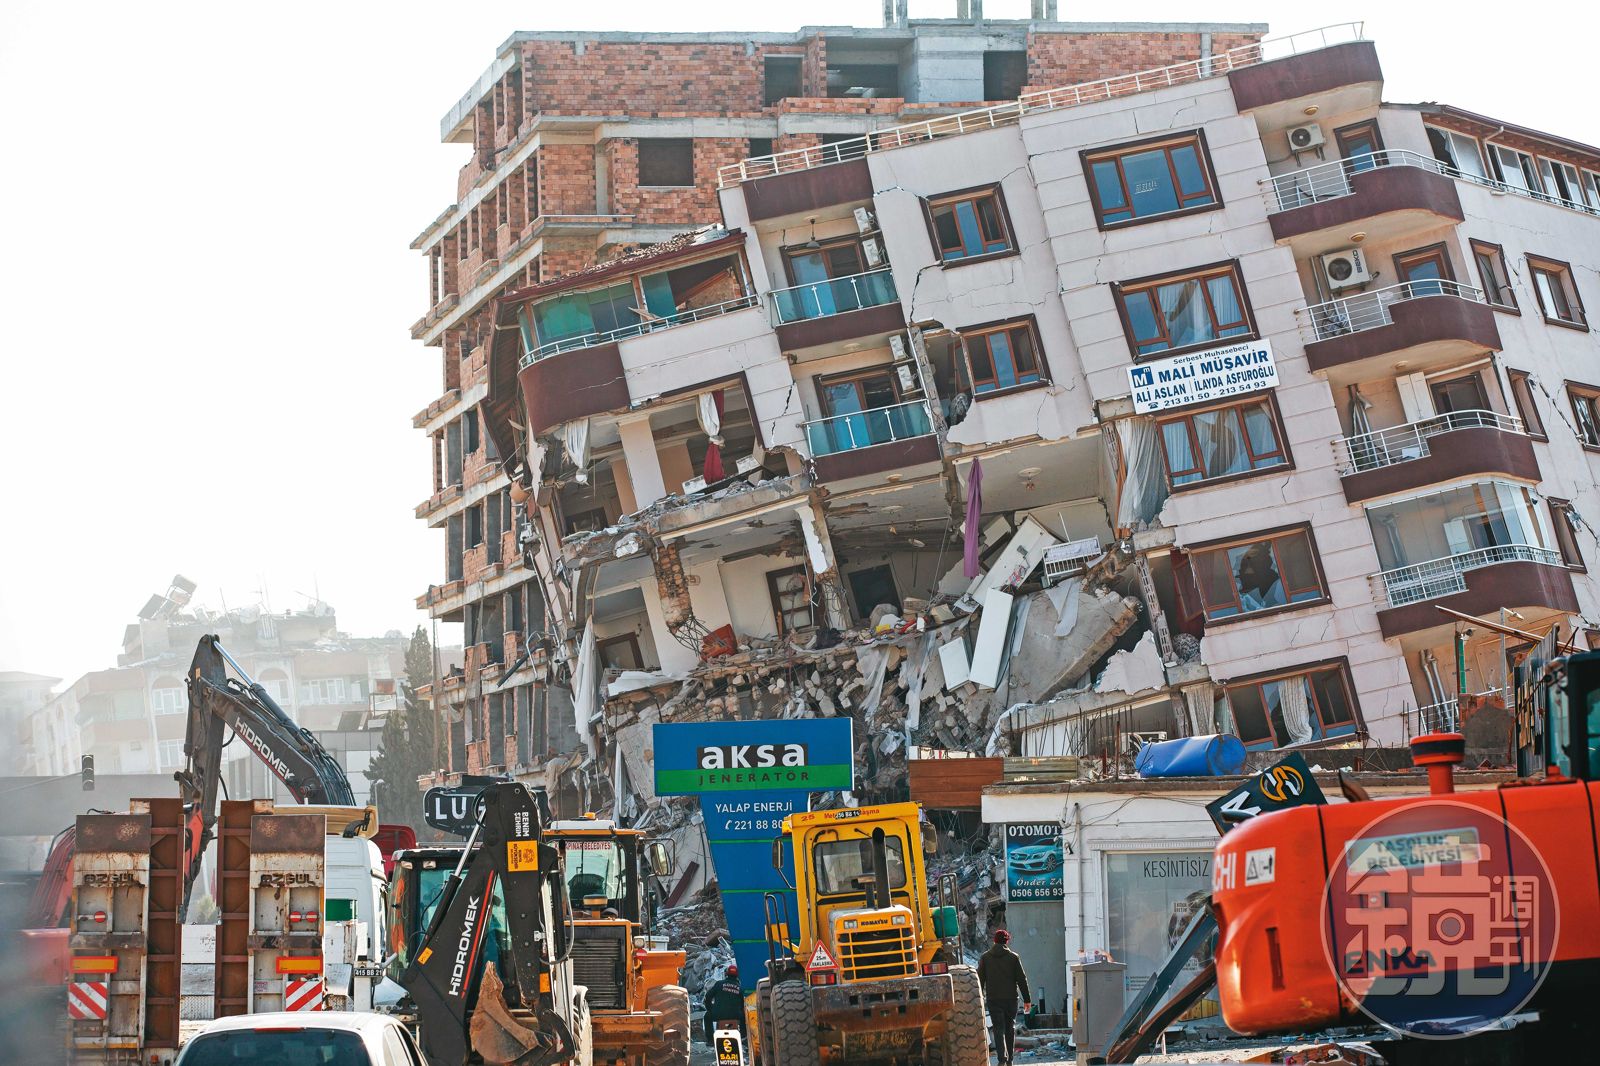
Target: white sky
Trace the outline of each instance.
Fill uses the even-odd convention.
[[[177,571],[199,583],[198,603],[300,607],[314,591],[337,608],[343,629],[364,636],[422,622],[413,599],[443,574],[443,538],[411,514],[432,488],[427,446],[409,419],[440,392],[439,354],[409,339],[408,326],[425,312],[425,263],[408,242],[450,202],[466,148],[438,143],[438,122],[516,29],[783,30],[806,24],[879,25],[881,0],[578,4],[473,2],[87,3],[11,0],[0,6],[0,195],[10,250],[0,269],[0,666],[66,676],[113,665],[124,624]],[[1591,143],[1600,142],[1591,64],[1600,18],[1594,3],[1341,5],[1229,0],[1082,6],[1061,0],[1062,17],[1269,22],[1276,35],[1366,15],[1395,101],[1440,100]],[[912,17],[953,16],[956,0],[912,0]],[[988,17],[1026,17],[1028,0],[986,0]]]

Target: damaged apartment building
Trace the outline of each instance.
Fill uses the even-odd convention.
[[[874,229],[871,190],[814,209],[786,206],[757,225],[740,219],[738,168],[747,160],[801,151],[818,164],[842,163],[858,185],[862,138],[1015,100],[1022,94],[1189,61],[1206,63],[1260,39],[1262,25],[1065,23],[1041,0],[1028,20],[985,19],[979,2],[957,4],[954,19],[909,20],[903,2],[887,0],[883,27],[808,27],[792,33],[516,33],[442,123],[443,140],[470,148],[452,204],[413,242],[429,262],[429,309],[411,333],[441,354],[442,392],[412,420],[433,442],[432,492],[415,513],[444,536],[442,577],[417,600],[435,619],[464,625],[466,661],[431,687],[450,742],[433,783],[502,772],[546,786],[558,810],[607,809],[619,772],[647,800],[643,723],[675,699],[695,713],[886,713],[863,778],[883,787],[904,777],[908,713],[940,747],[983,747],[995,717],[943,682],[934,631],[966,632],[980,678],[1003,635],[980,647],[981,604],[1005,583],[991,572],[1001,556],[1076,541],[1081,553],[1113,541],[1102,507],[1101,445],[1074,435],[1088,411],[1043,412],[1038,443],[984,452],[982,581],[962,578],[964,492],[976,442],[993,436],[992,404],[957,413],[960,338],[953,329],[910,329],[893,238]],[[1030,633],[1065,627],[1073,610],[1105,622],[1079,656],[1085,664],[1138,648],[1139,590],[1119,566],[1091,592],[1031,605]],[[861,647],[866,625],[926,609],[920,628]],[[1042,697],[1052,686],[1006,671],[1012,701]],[[1062,573],[1090,560],[1061,557]],[[1019,645],[1019,656],[1057,654]],[[894,359],[889,378],[870,369]]]

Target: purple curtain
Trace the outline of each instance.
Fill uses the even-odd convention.
[[[979,557],[979,540],[982,509],[981,482],[982,478],[980,460],[974,457],[969,477],[966,512],[963,531],[964,549],[963,574],[969,579],[977,577],[980,572]]]

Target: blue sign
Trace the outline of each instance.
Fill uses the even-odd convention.
[[[812,792],[853,788],[853,738],[851,718],[667,724],[652,727],[657,795],[699,794],[705,830],[739,970],[741,987],[749,993],[766,973],[768,958],[764,901],[767,893],[777,894],[784,902],[792,935],[797,932],[798,914],[793,885],[792,850],[783,848],[784,869],[774,869],[771,859],[772,842],[779,837],[785,816],[808,810]]]
[[[1006,828],[1007,902],[1035,902],[1060,901],[1064,899],[1064,858],[1060,824],[1054,823],[1041,824],[1008,824]]]

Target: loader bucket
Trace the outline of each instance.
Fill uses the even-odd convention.
[[[549,1011],[512,1010],[505,1004],[503,984],[494,966],[486,967],[469,1027],[471,1046],[487,1064],[514,1064],[518,1066],[547,1066],[570,1059],[573,1052],[569,1040],[562,1039],[568,1028],[557,1018],[540,1018]]]

